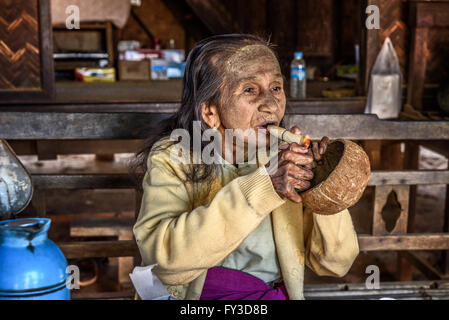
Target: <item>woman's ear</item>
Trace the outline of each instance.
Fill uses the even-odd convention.
[[[216,105],[210,104],[203,102],[201,105],[201,111],[202,117],[205,122],[210,128],[219,127],[221,123],[218,111],[218,107]]]

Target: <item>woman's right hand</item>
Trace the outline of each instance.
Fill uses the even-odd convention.
[[[313,179],[313,173],[311,169],[315,165],[313,155],[307,148],[296,143],[280,146],[281,150],[278,155],[278,163],[277,167],[268,171],[275,190],[282,198],[286,198],[296,203],[300,203],[302,200],[300,195],[294,190],[304,191],[310,188],[311,184],[309,180]],[[290,131],[296,134],[300,134],[300,129],[297,127],[293,127]],[[300,167],[297,165],[302,165],[305,167]]]

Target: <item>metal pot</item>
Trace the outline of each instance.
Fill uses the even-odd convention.
[[[46,218],[28,218],[22,219],[0,221],[0,300],[22,299],[31,300],[70,300],[70,291],[66,286],[67,272],[66,274],[67,261],[64,255],[55,243],[48,239],[47,233],[50,226],[51,220]]]

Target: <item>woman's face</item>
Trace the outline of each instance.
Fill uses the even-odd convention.
[[[233,55],[226,63],[225,85],[222,89],[222,94],[221,107],[219,111],[220,123],[220,129],[239,129],[243,130],[252,129],[259,133],[267,134],[266,126],[270,124],[278,125],[284,116],[286,104],[286,98],[284,90],[284,83],[279,64],[277,59],[271,50],[263,45],[250,45],[242,48]]]

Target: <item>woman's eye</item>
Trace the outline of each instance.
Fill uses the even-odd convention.
[[[283,89],[279,86],[275,86],[277,87],[273,87],[272,90],[277,92],[282,90]]]
[[[246,93],[253,93],[254,91],[254,89],[250,87],[249,88],[245,88],[244,91]]]

